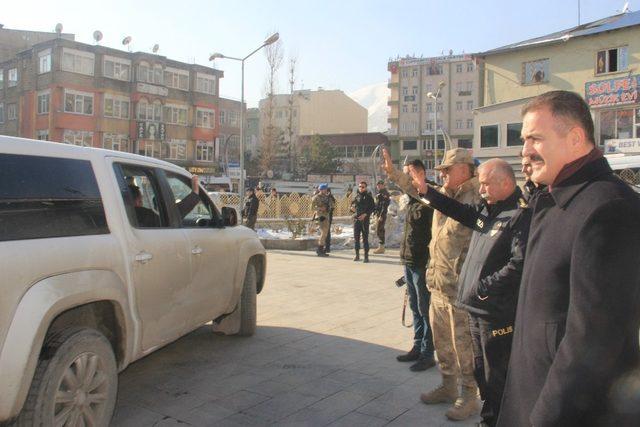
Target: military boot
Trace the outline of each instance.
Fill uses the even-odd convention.
[[[456,421],[461,421],[466,419],[479,413],[481,408],[480,400],[478,398],[477,388],[474,384],[473,386],[463,385],[461,396],[457,399],[452,407],[447,410],[445,414],[448,419]]]
[[[364,255],[363,263],[369,263],[369,251],[367,250],[365,250]]]
[[[376,249],[372,252],[375,254],[384,254],[385,252],[385,248],[384,244],[380,244],[377,249]]]
[[[354,259],[352,260],[354,261],[358,261],[360,260],[359,251],[360,250],[356,250]]]
[[[456,377],[451,375],[442,375],[442,384],[435,389],[427,393],[422,393],[420,396],[421,401],[426,404],[451,403],[455,403],[458,396],[457,383]]]
[[[316,250],[317,256],[322,257],[326,257],[329,255],[325,253],[323,249],[323,246],[319,245]]]

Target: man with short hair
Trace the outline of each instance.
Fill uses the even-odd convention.
[[[531,164],[531,177],[534,183],[548,185],[535,199],[527,249],[519,295],[510,363],[498,426],[551,426],[586,425],[637,426],[640,415],[638,396],[640,349],[638,335],[640,318],[640,200],[631,188],[614,176],[606,160],[595,145],[594,128],[589,107],[579,95],[565,91],[553,91],[537,96],[523,108],[522,138],[524,142],[523,155]]]
[[[361,181],[358,186],[358,190],[351,203],[351,210],[353,213],[354,225],[355,256],[353,261],[360,261],[360,236],[362,236],[364,251],[364,256],[363,263],[369,263],[369,245],[368,236],[369,232],[370,216],[374,209],[375,203],[371,194],[367,189],[367,182]]]
[[[242,215],[245,220],[245,226],[255,231],[255,225],[257,220],[257,216],[260,202],[253,188],[248,188],[246,191],[246,196],[245,205],[242,211]]]
[[[413,346],[408,353],[397,356],[397,360],[401,362],[416,362],[409,367],[411,371],[423,371],[435,366],[433,338],[429,318],[430,293],[426,285],[426,266],[429,259],[429,243],[431,239],[431,233],[433,210],[414,198],[410,198],[406,211],[403,236],[400,249],[400,258],[404,268],[404,274],[409,300],[409,305],[412,312],[414,336]],[[407,164],[407,172],[413,178],[414,188],[418,188],[416,182],[425,182],[425,167],[421,160],[416,159]]]
[[[516,182],[513,170],[506,161],[494,157],[478,167],[479,191],[483,201],[476,205],[461,204],[423,184],[418,186],[419,191],[430,206],[473,230],[469,251],[461,270],[457,305],[469,312],[474,358],[474,373],[484,402],[481,413],[483,425],[492,427],[496,424],[505,383],[512,339],[518,291],[520,282],[530,221],[530,211]]]
[[[421,400],[426,404],[445,403],[455,403],[446,412],[447,417],[454,420],[463,420],[479,412],[476,381],[474,377],[474,360],[468,312],[455,305],[459,288],[458,283],[461,269],[468,251],[472,230],[438,211],[434,212],[429,250],[430,258],[427,271],[427,285],[431,295],[429,318],[431,323],[434,344],[442,377],[442,384],[434,390],[421,394]],[[440,191],[447,196],[461,203],[478,204],[480,199],[473,157],[467,149],[457,148],[446,152],[442,164],[436,167],[443,177],[443,185]],[[394,169],[388,152],[383,150],[386,173],[397,183],[402,182],[402,175]],[[461,392],[458,388],[458,378],[461,383]]]
[[[385,225],[387,217],[387,210],[390,203],[390,195],[385,186],[385,182],[383,180],[379,180],[376,185],[377,192],[374,213],[377,217],[376,229],[376,233],[379,240],[379,246],[374,250],[373,254],[383,254],[385,251]]]

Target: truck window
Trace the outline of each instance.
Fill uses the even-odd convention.
[[[192,203],[185,209],[181,209],[182,223],[182,227],[197,227],[204,224],[211,225],[215,223],[215,214],[214,209],[208,201],[202,189],[199,194],[200,197],[197,203]],[[192,196],[192,191],[191,184],[187,178],[173,173],[166,172],[166,178],[174,197],[176,206],[180,206],[182,201]]]
[[[169,227],[168,223],[166,211],[162,202],[158,184],[152,168],[147,168],[138,166],[122,164],[114,164],[114,169],[118,178],[121,192],[130,223],[133,227],[140,228],[158,228]]]
[[[0,231],[0,241],[105,234],[109,233],[102,200],[95,176],[90,161],[83,160],[12,154],[0,154]]]

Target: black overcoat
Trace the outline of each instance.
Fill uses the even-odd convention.
[[[632,373],[639,363],[640,291],[640,198],[632,189],[613,175],[606,159],[601,158],[585,165],[551,190],[540,193],[535,201],[518,303],[512,351],[504,396],[498,425],[502,427],[541,426],[640,425],[640,390],[638,372]]]

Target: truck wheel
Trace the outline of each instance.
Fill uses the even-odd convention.
[[[112,348],[108,340],[98,331],[88,328],[71,328],[53,335],[45,342],[24,407],[17,420],[17,426],[79,426],[83,425],[108,426],[114,410],[117,390],[117,366]]]
[[[256,328],[257,318],[257,277],[255,267],[251,262],[247,266],[240,302],[241,317],[240,320],[240,328],[237,335],[242,336],[250,336],[254,334]]]

